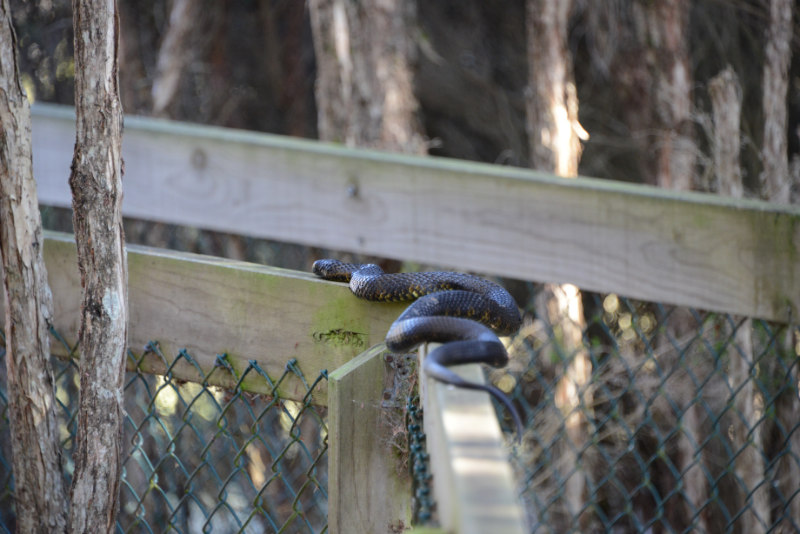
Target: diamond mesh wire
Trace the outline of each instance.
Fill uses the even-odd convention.
[[[490,373],[491,381],[508,392],[526,415],[527,429],[522,445],[511,453],[532,532],[800,532],[800,398],[798,394],[800,328],[733,316],[634,301],[614,295],[584,294],[582,298],[583,315],[564,305],[566,295],[555,295],[545,304],[531,304],[525,326],[510,347],[512,362],[508,368]]]
[[[522,445],[511,452],[532,532],[800,532],[800,398],[798,394],[800,327],[635,301],[616,296],[582,293],[583,321],[561,307],[530,303],[524,327],[508,347],[513,360],[507,368],[490,372],[490,380],[511,395],[528,422]],[[310,396],[301,402],[173,380],[168,371],[165,377],[130,371],[126,377],[125,461],[118,532],[325,532],[327,512],[327,444],[326,409],[310,404]],[[66,473],[70,477],[77,402],[77,368],[72,361],[54,360]],[[0,362],[0,532],[14,532],[14,522],[4,362]],[[417,474],[417,521],[422,524],[432,508],[424,449],[410,450],[412,475]],[[128,354],[135,365],[148,353],[162,359],[166,370],[182,361],[197,366],[185,350],[170,358],[153,342],[140,355]],[[283,376],[274,382],[253,362],[245,372],[260,375],[272,391],[289,375],[303,376],[295,361],[289,361]],[[235,372],[222,354],[214,372]],[[419,425],[419,414],[411,404],[409,425]],[[410,431],[410,448],[423,437]],[[310,392],[324,373],[306,385]]]
[[[239,378],[239,383],[251,372],[260,376],[273,393],[290,374],[302,378],[309,393],[300,403],[271,395],[252,395],[238,387],[228,390],[201,383],[190,383],[171,378],[169,370],[183,360],[202,373],[190,354],[183,350],[173,357],[163,354],[157,343],[150,343],[139,356],[129,352],[130,361],[137,366],[147,352],[161,359],[168,372],[163,376],[128,371],[125,382],[124,458],[118,532],[319,532],[327,532],[327,441],[326,408],[311,404],[311,390],[328,376],[323,372],[309,384],[294,360],[288,361],[283,375],[274,381],[253,361]],[[54,360],[65,473],[69,479],[74,469],[71,459],[75,435],[78,392],[78,369],[75,361]],[[4,361],[0,363],[0,532],[14,532],[13,480],[11,469]],[[204,377],[207,381],[214,372],[236,373],[223,355],[217,356],[218,367]],[[4,360],[5,349],[0,346],[0,360]],[[64,340],[54,333],[55,343]]]

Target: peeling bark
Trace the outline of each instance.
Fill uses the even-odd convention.
[[[121,211],[122,193],[122,162],[121,157],[122,111],[119,98],[117,65],[118,21],[115,3],[101,0],[73,0],[76,79],[76,143],[69,182],[73,197],[73,218],[82,288],[80,340],[80,395],[76,449],[74,453],[75,470],[71,492],[72,506],[69,522],[70,532],[113,532],[118,509],[122,454],[123,384],[127,335],[127,272]]]
[[[66,532],[67,504],[61,461],[61,450],[57,423],[53,373],[50,364],[49,324],[52,314],[52,301],[41,249],[43,242],[35,181],[33,177],[32,160],[30,107],[19,81],[16,51],[17,47],[8,0],[0,1],[0,259],[6,307],[5,321],[8,410],[11,432],[17,525],[17,533]]]

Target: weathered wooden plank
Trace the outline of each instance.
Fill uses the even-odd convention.
[[[433,486],[439,521],[445,531],[461,534],[501,533],[508,534],[527,532],[524,509],[519,498],[497,416],[488,394],[449,386],[427,377],[422,383],[421,396],[424,413],[424,425],[433,479]],[[450,368],[464,378],[474,382],[484,383],[483,371],[476,363]],[[433,349],[435,343],[420,350],[423,361],[427,349]]]
[[[126,170],[124,213],[130,216],[389,257],[544,282],[571,282],[586,290],[619,293],[630,297],[786,321],[800,312],[800,207],[779,207],[759,201],[671,191],[598,179],[563,179],[528,170],[437,158],[424,158],[362,150],[276,136],[128,116],[123,143]],[[39,105],[33,111],[34,166],[42,204],[69,205],[67,178],[74,136],[70,108]]]
[[[329,501],[328,527],[331,534],[403,532],[410,527],[412,494],[408,471],[398,453],[392,446],[396,424],[403,425],[404,421],[396,407],[383,406],[381,400],[387,397],[382,393],[393,383],[393,376],[384,360],[388,353],[380,345],[360,355],[329,375]]]
[[[150,340],[157,340],[169,362],[184,348],[198,362],[204,375],[211,375],[210,384],[230,387],[236,383],[236,377],[215,367],[216,354],[227,353],[229,363],[239,376],[247,368],[249,360],[255,360],[274,380],[282,375],[289,360],[293,358],[308,381],[313,381],[323,369],[336,369],[371,346],[381,342],[390,324],[403,308],[398,305],[372,303],[355,298],[346,285],[322,281],[310,274],[203,256],[135,246],[128,246],[130,316],[129,345],[139,355]],[[47,233],[44,254],[54,299],[54,325],[70,344],[75,344],[79,325],[80,283],[72,235]],[[286,398],[300,400],[307,393],[301,381],[290,376],[277,390]],[[196,381],[203,379],[186,360],[171,369],[175,378]],[[261,393],[270,393],[262,378],[251,372],[242,384],[245,389]],[[164,363],[154,355],[145,355],[140,368],[148,372],[165,373]],[[314,403],[327,404],[327,384],[323,379],[314,395]],[[58,344],[53,344],[53,350],[64,352]]]

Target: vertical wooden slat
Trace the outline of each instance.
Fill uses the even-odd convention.
[[[517,493],[516,487],[499,423],[488,393],[455,388],[421,376],[424,386],[421,391],[424,414],[424,424],[433,479],[433,487],[440,523],[445,531],[463,534],[504,533],[514,534],[527,532],[524,511]],[[457,374],[470,381],[484,383],[483,372],[478,364],[452,367]],[[421,350],[421,359],[425,356],[425,350]]]
[[[392,433],[397,422],[390,409],[382,406],[385,381],[389,375],[384,358],[387,353],[381,344],[358,356],[329,375],[329,517],[329,533],[334,534],[402,532],[411,526],[411,494],[410,479],[399,458],[392,448]]]

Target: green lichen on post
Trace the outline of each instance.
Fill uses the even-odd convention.
[[[364,303],[359,301],[348,290],[346,294],[332,298],[325,299],[319,309],[314,312],[311,322],[310,337],[316,344],[323,345],[335,350],[357,350],[356,354],[366,348],[369,338],[369,328],[364,312]]]

